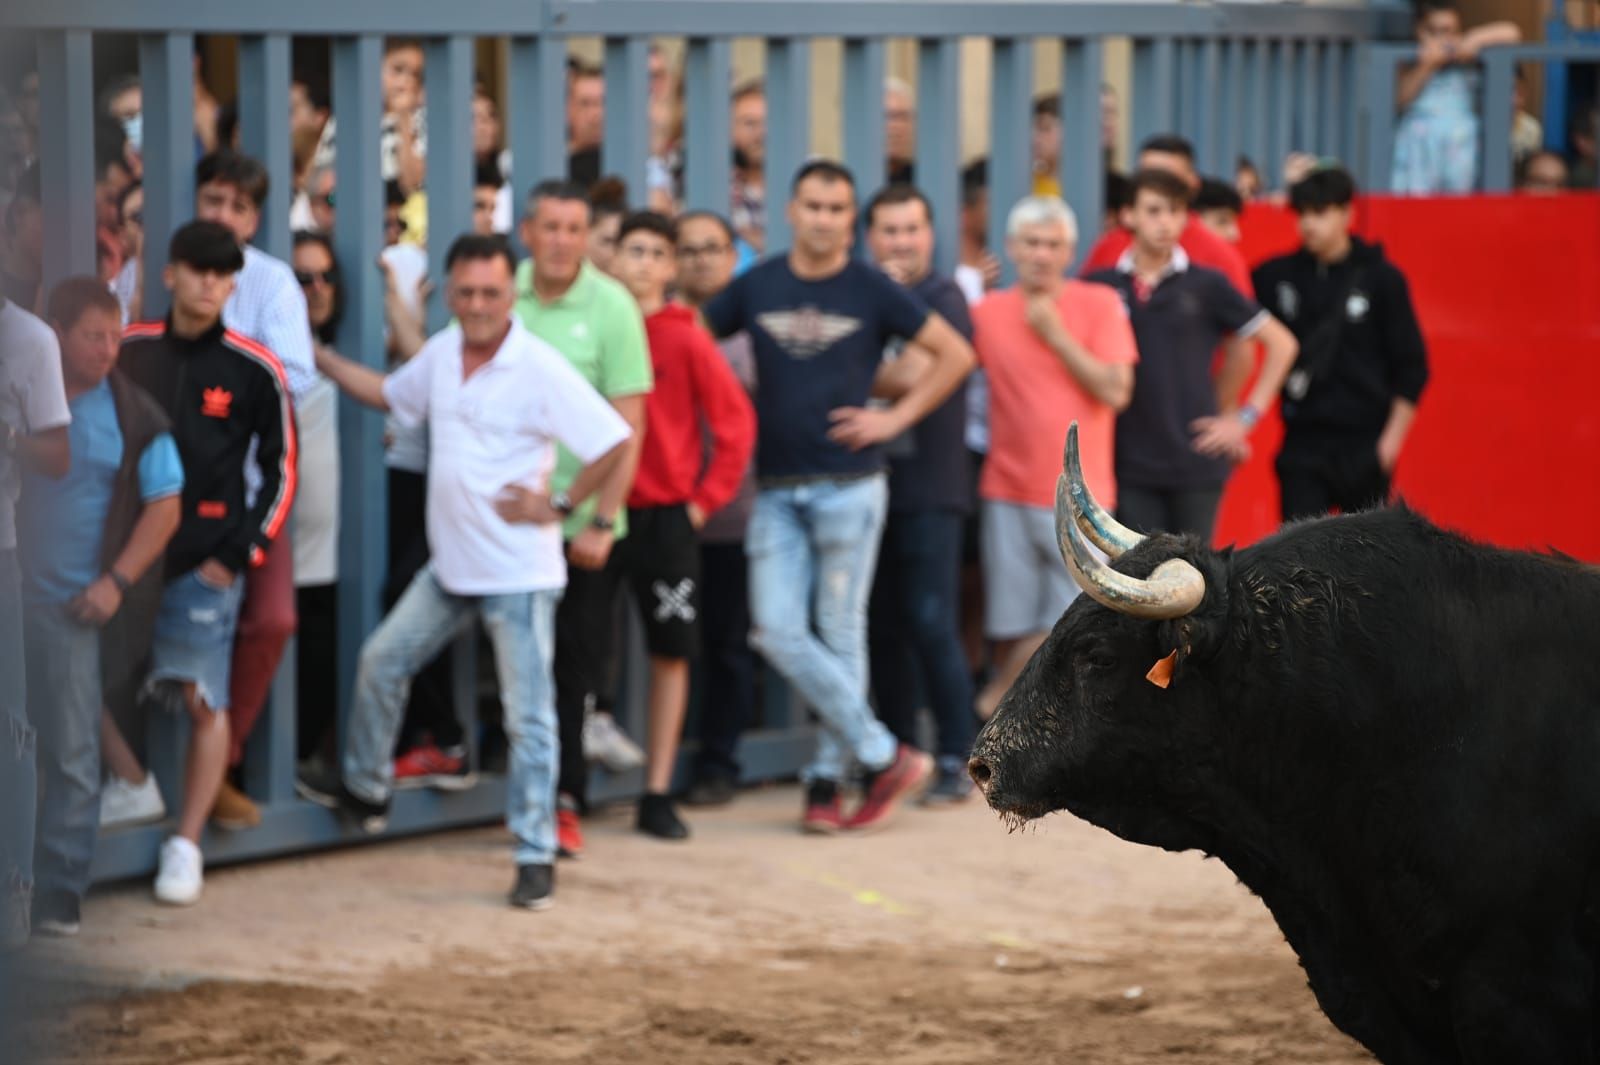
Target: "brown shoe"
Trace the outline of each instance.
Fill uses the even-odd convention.
[[[261,822],[261,814],[257,805],[228,781],[224,779],[210,815],[211,821],[220,828],[231,830],[240,830],[258,827]]]

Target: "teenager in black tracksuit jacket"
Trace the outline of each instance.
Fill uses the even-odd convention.
[[[1285,385],[1281,406],[1286,435],[1277,462],[1284,521],[1323,514],[1334,508],[1347,512],[1383,503],[1388,496],[1391,474],[1428,376],[1425,348],[1403,273],[1384,257],[1381,246],[1366,243],[1348,234],[1354,183],[1345,171],[1330,166],[1313,172],[1289,191],[1305,243],[1299,251],[1264,262],[1252,275],[1258,302],[1289,327],[1300,343],[1300,355]]]
[[[184,470],[183,521],[168,548],[164,573],[169,584],[213,558],[237,575],[248,565],[259,563],[266,545],[279,534],[288,517],[296,482],[296,438],[290,395],[282,367],[267,349],[217,323],[192,340],[174,334],[169,317],[166,321],[133,324],[126,329],[119,359],[119,370],[154,397],[169,416]],[[252,506],[246,503],[245,461],[253,438],[262,481]]]

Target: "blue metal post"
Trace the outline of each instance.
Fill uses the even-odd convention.
[[[1268,40],[1258,38],[1246,42],[1246,59],[1243,76],[1242,151],[1255,165],[1264,184],[1269,180],[1270,170],[1268,165],[1269,141],[1267,122],[1269,99],[1271,45]]]
[[[293,167],[287,109],[290,84],[290,39],[282,33],[243,37],[239,43],[239,78],[238,103],[242,151],[262,162],[271,176],[267,200],[253,244],[266,253],[287,262],[291,256],[289,216]]]
[[[380,85],[382,38],[373,34],[335,39],[332,50],[334,111],[340,116],[336,184],[338,189],[371,191],[341,198],[335,240],[336,255],[343,268],[345,305],[336,343],[341,354],[375,368],[385,368],[382,279],[374,265],[383,243],[382,208],[379,143],[382,108]],[[343,745],[360,646],[378,622],[380,597],[386,565],[387,522],[381,417],[347,398],[341,399],[341,521],[337,643],[340,750]]]
[[[196,165],[193,122],[193,37],[186,33],[141,35],[139,42],[140,69],[143,103],[143,151],[145,214],[143,318],[160,318],[166,314],[171,299],[161,280],[171,233],[194,216],[195,199],[194,176]]]
[[[1177,64],[1175,80],[1177,87],[1177,133],[1192,141],[1195,139],[1200,120],[1201,100],[1199,90],[1198,41],[1185,39],[1177,42]]]
[[[1513,180],[1510,138],[1513,119],[1513,99],[1515,64],[1513,54],[1496,49],[1489,49],[1481,55],[1484,68],[1483,113],[1481,132],[1483,168],[1482,173],[1482,189],[1489,192],[1509,192],[1513,186]]]
[[[1394,132],[1396,121],[1396,95],[1399,61],[1414,50],[1411,46],[1369,45],[1367,49],[1367,74],[1363,80],[1365,93],[1363,111],[1367,129],[1364,188],[1369,192],[1386,192],[1392,189],[1392,159]]]
[[[1177,70],[1176,43],[1170,36],[1156,39],[1140,39],[1133,44],[1132,136],[1135,147],[1153,135],[1172,132],[1176,124],[1176,78]]]
[[[729,208],[731,160],[730,114],[731,60],[729,43],[723,39],[697,38],[689,42],[685,67],[685,141],[685,197],[688,208],[699,210],[711,210],[726,218]]]
[[[643,207],[647,202],[646,175],[650,146],[648,59],[649,39],[640,35],[621,38],[607,38],[605,45],[605,128],[602,149],[602,172],[622,177],[627,187],[630,206]]]
[[[519,219],[524,212],[527,193],[542,180],[564,177],[567,171],[565,125],[566,77],[566,48],[564,40],[551,36],[512,38],[509,51],[510,69],[509,128],[512,156],[513,210]],[[513,227],[514,238],[521,251],[520,227]]]
[[[1223,121],[1223,97],[1221,42],[1215,38],[1209,38],[1197,46],[1196,63],[1197,71],[1195,92],[1199,107],[1198,123],[1195,132],[1195,141],[1198,160],[1202,173],[1215,176],[1221,173],[1220,128]]]
[[[1030,193],[1032,188],[1031,145],[1031,104],[1033,85],[1033,53],[1031,40],[1024,38],[999,38],[994,40],[990,123],[991,148],[988,166],[989,192],[989,250],[1002,260],[1002,283],[1011,284],[1015,277],[1015,269],[1005,251],[1006,217],[1018,200]]]
[[[791,231],[786,216],[790,185],[797,170],[809,155],[810,133],[811,49],[808,41],[796,38],[780,38],[769,41],[767,47],[767,100],[768,106],[766,188],[766,252],[770,254],[788,248]],[[877,94],[881,98],[881,84]]]
[[[46,296],[55,283],[70,275],[94,275],[96,267],[92,74],[92,35],[85,30],[45,31],[38,39],[40,190],[45,231],[42,280]]]
[[[1352,41],[1344,48],[1341,60],[1343,89],[1339,136],[1339,154],[1353,175],[1362,175],[1361,158],[1364,151],[1361,140],[1362,124],[1362,90],[1358,75],[1362,67],[1362,44]]]
[[[458,235],[471,231],[474,158],[472,148],[472,101],[475,63],[473,38],[461,34],[427,41],[428,129],[427,189],[429,274],[436,284],[425,311],[428,331],[443,329],[451,318],[444,292],[444,263],[451,243]]]
[[[1319,154],[1322,150],[1318,120],[1318,99],[1322,50],[1320,42],[1309,40],[1302,43],[1295,86],[1297,98],[1297,112],[1295,141],[1300,150]]]
[[[1063,196],[1076,212],[1082,234],[1094,233],[1103,214],[1105,169],[1101,138],[1100,90],[1103,79],[1103,42],[1101,38],[1070,39],[1065,43],[1063,57],[1063,91],[1062,98],[1064,137],[1060,174]],[[1087,253],[1092,241],[1079,238],[1073,268]]]
[[[882,183],[886,170],[885,125],[885,42],[881,39],[850,39],[844,43],[842,98],[844,161],[860,183],[863,196],[868,196]],[[918,114],[918,176],[922,174],[921,155],[928,127],[924,114]]]
[[[1245,72],[1245,48],[1243,39],[1234,37],[1227,40],[1221,60],[1221,91],[1219,95],[1219,138],[1217,174],[1231,184],[1241,147],[1241,127],[1244,109],[1243,87]]]
[[[1281,183],[1283,176],[1283,164],[1288,153],[1299,148],[1293,137],[1294,99],[1296,59],[1295,42],[1289,38],[1276,41],[1275,54],[1269,77],[1269,157],[1267,161],[1274,184]]]
[[[934,207],[934,267],[949,276],[959,262],[960,163],[959,156],[959,112],[961,95],[960,42],[957,38],[923,39],[919,45],[916,162],[916,182]],[[881,81],[877,99],[882,101]]]

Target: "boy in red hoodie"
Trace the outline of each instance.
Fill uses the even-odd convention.
[[[696,533],[709,516],[735,497],[753,453],[756,429],[753,406],[711,336],[696,321],[694,312],[665,298],[677,271],[675,223],[657,212],[641,211],[626,217],[620,229],[612,272],[634,296],[643,312],[656,386],[646,399],[646,430],[636,477],[628,499],[630,534],[617,547],[643,617],[651,664],[645,793],[638,807],[637,828],[661,839],[685,840],[690,832],[673,807],[669,794],[687,704],[690,660],[698,649],[699,549]],[[712,443],[709,461],[703,452],[706,430]]]

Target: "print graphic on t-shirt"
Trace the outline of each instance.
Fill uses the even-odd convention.
[[[658,600],[654,610],[654,619],[658,622],[664,622],[676,619],[688,623],[694,622],[697,615],[693,602],[694,582],[691,578],[683,578],[674,585],[670,585],[660,579],[652,583],[652,590]]]
[[[756,322],[791,357],[799,359],[811,358],[859,330],[864,323],[858,318],[824,312],[808,305],[792,310],[763,312],[756,316]]]

